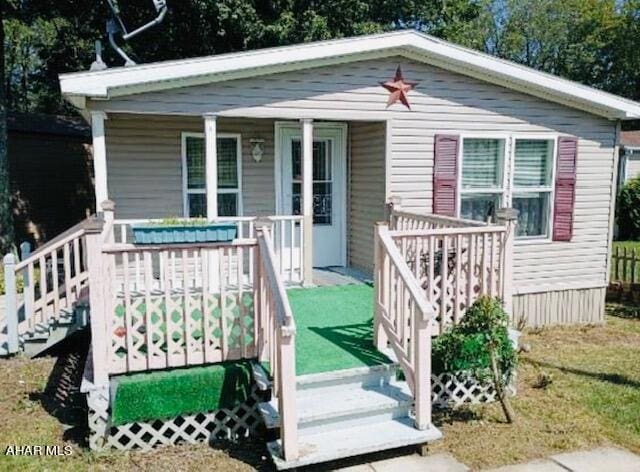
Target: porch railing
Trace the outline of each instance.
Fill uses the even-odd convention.
[[[375,299],[374,318],[374,330],[377,348],[384,353],[390,348],[401,369],[414,396],[416,428],[424,430],[431,425],[431,320],[435,314],[435,310],[411,272],[404,257],[400,252],[387,226],[383,224],[376,225],[374,248],[375,267],[374,272]]]
[[[257,226],[266,227],[271,234],[278,269],[284,282],[288,284],[302,284],[304,276],[304,238],[302,220],[302,216],[296,215],[277,215],[264,217],[249,216],[235,217],[221,217],[211,221],[215,223],[228,223],[236,225],[238,229],[237,239],[256,238]],[[154,223],[161,223],[160,219],[116,219],[114,223],[114,235],[116,243],[133,243],[133,235],[132,226],[137,224]],[[253,258],[248,265],[253,271]]]
[[[254,357],[255,321],[248,256],[255,257],[256,239],[244,239],[222,244],[200,243],[142,246],[118,243],[102,246],[103,264],[112,271],[105,305],[107,321],[109,370],[110,374],[210,363]]]
[[[50,326],[65,314],[70,315],[77,301],[88,298],[88,277],[85,234],[86,220],[72,227],[32,253],[28,243],[21,245],[22,260],[18,262],[12,253],[4,257],[4,268],[6,299],[5,317],[6,329],[6,339],[3,351],[10,354],[18,351],[20,338],[24,336],[33,337],[47,334]],[[17,289],[22,285],[22,295]]]
[[[285,460],[295,460],[298,454],[296,399],[295,344],[295,323],[283,283],[277,271],[276,257],[270,232],[265,228],[260,228],[257,234],[259,249],[259,258],[256,270],[255,304],[258,315],[257,334],[258,359],[267,365],[273,380],[273,395],[277,397],[280,420],[280,434],[282,445],[282,452]]]
[[[93,384],[99,385],[108,398],[108,376],[121,373],[258,358],[269,371],[273,381],[273,393],[278,399],[281,422],[281,438],[284,457],[289,460],[298,456],[297,436],[295,354],[295,324],[287,297],[279,258],[274,249],[274,234],[279,235],[272,221],[249,221],[251,231],[240,233],[243,237],[230,242],[145,245],[130,244],[128,233],[130,223],[112,219],[107,211],[105,221],[95,219],[86,234],[91,286]],[[290,218],[280,225],[292,224],[296,219]]]
[[[391,211],[392,230],[390,234],[416,280],[436,311],[434,333],[442,332],[449,325],[458,323],[466,310],[481,294],[501,298],[507,311],[511,313],[511,289],[513,242],[517,213],[511,209],[503,209],[498,212],[500,224],[494,225],[468,220],[400,211]]]

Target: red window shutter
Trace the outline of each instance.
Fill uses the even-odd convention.
[[[455,135],[436,135],[435,140],[433,190],[433,213],[446,216],[457,217],[457,210],[456,206],[457,200],[458,153],[459,147],[459,136]]]
[[[558,141],[556,173],[554,207],[553,236],[553,241],[570,241],[572,237],[573,227],[573,217],[575,202],[576,170],[577,162],[577,152],[578,142],[576,138],[570,137],[560,137]]]

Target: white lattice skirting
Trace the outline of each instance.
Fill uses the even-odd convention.
[[[232,409],[222,409],[213,412],[179,416],[168,420],[158,420],[146,422],[137,422],[116,426],[110,426],[110,415],[104,402],[99,401],[98,392],[88,392],[90,448],[94,450],[111,449],[126,450],[137,449],[148,450],[158,445],[173,445],[181,443],[195,444],[216,439],[239,440],[257,434],[263,426],[263,421],[258,410],[258,403],[264,400],[264,394],[254,384],[249,398]]]
[[[497,395],[494,387],[490,384],[481,384],[477,380],[467,373],[459,373],[455,374],[447,373],[432,375],[432,402],[433,406],[444,408],[455,407],[467,403],[475,404],[482,403],[489,403],[497,400]],[[515,383],[515,374],[510,384],[507,388],[508,393],[512,396],[516,394]]]

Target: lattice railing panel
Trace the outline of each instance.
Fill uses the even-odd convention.
[[[221,353],[235,351],[238,357],[245,357],[249,355],[255,340],[252,292],[229,292],[224,294],[224,310],[221,306],[221,294],[194,292],[187,296],[176,294],[159,296],[155,295],[130,297],[128,302],[118,297],[112,318],[111,335],[111,373],[117,373],[183,365],[191,363],[218,362],[225,358]],[[207,306],[204,315],[202,306]]]

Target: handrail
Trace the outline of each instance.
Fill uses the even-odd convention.
[[[299,455],[296,404],[295,339],[296,328],[291,309],[281,276],[276,264],[276,256],[268,227],[262,226],[257,228],[257,234],[259,253],[256,274],[256,298],[254,302],[258,315],[258,353],[260,361],[268,361],[270,372],[273,379],[272,393],[277,399],[280,418],[280,434],[284,459],[288,461],[297,459]]]
[[[431,321],[435,313],[434,307],[423,291],[389,233],[388,227],[381,223],[376,225],[374,252],[375,266],[374,274],[375,280],[375,295],[374,328],[376,347],[383,352],[392,350],[414,397],[415,409],[415,424],[418,429],[423,430],[431,427]]]
[[[277,307],[276,313],[278,317],[279,326],[285,329],[288,334],[295,334],[296,328],[289,301],[285,289],[284,284],[281,279],[275,263],[276,258],[271,237],[268,232],[264,232],[258,235],[258,242],[263,263],[266,270],[269,283],[269,287]]]
[[[108,253],[135,252],[152,251],[190,249],[188,250],[205,249],[215,249],[225,247],[238,247],[253,246],[257,243],[255,238],[247,238],[243,239],[236,239],[232,241],[224,242],[204,242],[182,243],[160,244],[142,244],[118,243],[106,244],[102,246],[102,253]]]
[[[43,255],[61,247],[70,241],[84,234],[84,225],[87,220],[93,217],[89,217],[66,230],[34,251],[30,255],[15,266],[15,270],[18,271],[27,266],[28,264],[37,260]]]
[[[423,321],[428,321],[435,315],[435,311],[433,307],[426,297],[423,290],[416,279],[411,272],[406,262],[402,256],[397,246],[392,239],[390,232],[387,227],[381,227],[379,231],[380,240],[384,247],[391,261],[395,266],[420,310],[423,316]]]
[[[397,207],[392,209],[390,216],[393,217],[401,217],[424,221],[425,222],[440,222],[456,226],[484,227],[491,226],[487,223],[475,220],[447,216],[429,213],[416,210],[409,211],[404,209],[398,209]]]
[[[443,228],[425,229],[403,230],[395,230],[389,231],[390,237],[395,238],[425,236],[432,235],[436,236],[441,235],[455,235],[489,233],[501,233],[507,230],[506,226],[490,225],[492,226],[472,227],[455,227]]]

